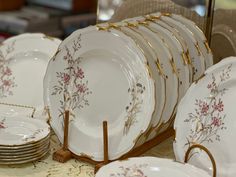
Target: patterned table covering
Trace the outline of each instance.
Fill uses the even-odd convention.
[[[66,163],[60,163],[52,160],[52,156],[53,152],[60,148],[60,144],[56,136],[52,134],[51,141],[51,148],[49,154],[44,158],[36,162],[22,165],[14,165],[4,166],[0,165],[0,177],[94,177],[94,166],[90,165],[90,164],[79,161],[72,159]],[[142,156],[153,156],[173,159],[174,157],[172,146],[173,138],[170,138],[164,142],[146,153]]]

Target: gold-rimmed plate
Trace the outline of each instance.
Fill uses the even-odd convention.
[[[47,155],[47,153],[50,151],[48,150],[47,150],[43,152],[42,153],[35,156],[30,156],[26,158],[22,159],[14,160],[6,161],[2,161],[1,159],[0,164],[1,165],[12,165],[23,164],[35,161],[40,159]]]
[[[9,157],[16,156],[27,156],[27,155],[36,153],[41,152],[44,148],[45,150],[45,147],[49,146],[50,142],[49,140],[41,144],[41,146],[37,147],[33,147],[30,149],[22,149],[18,151],[10,151],[12,150],[5,151],[1,151],[0,149],[0,159],[6,157],[6,159],[8,155]]]
[[[0,120],[0,132],[1,130],[0,137],[0,147],[4,148],[5,147],[12,148],[10,147],[23,146],[29,146],[33,143],[35,143],[47,137],[50,133],[50,129],[49,125],[45,122],[41,120],[20,117],[14,118],[16,117],[9,118],[5,117],[1,117]]]
[[[25,145],[15,146],[1,146],[0,144],[0,151],[3,152],[7,152],[11,151],[12,152],[16,152],[20,151],[29,150],[33,148],[37,148],[40,147],[48,141],[49,141],[50,137],[50,133],[48,136],[41,140],[33,143],[29,143]]]

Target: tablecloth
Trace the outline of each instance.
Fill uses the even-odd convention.
[[[60,163],[52,160],[52,155],[56,150],[60,148],[60,144],[55,134],[53,134],[51,138],[51,144],[50,151],[47,156],[40,160],[39,161],[22,165],[12,165],[6,166],[0,165],[0,177],[94,177],[94,166],[90,164],[86,163],[73,159],[72,159],[65,163]],[[167,158],[174,158],[174,156],[172,146],[173,138],[169,138],[164,142],[147,152],[147,153],[143,154],[143,156],[153,156]]]

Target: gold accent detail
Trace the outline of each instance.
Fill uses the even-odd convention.
[[[160,14],[163,16],[166,16],[171,17],[173,15],[171,13],[165,12]]]
[[[119,29],[120,31],[121,26],[118,25],[113,23],[108,23],[109,27],[110,28]]]
[[[51,61],[55,61],[56,57],[60,52],[61,51],[60,48],[59,48],[51,59],[53,60]]]
[[[1,105],[12,106],[13,107],[17,107],[31,109],[33,110],[31,114],[32,119],[33,118],[36,110],[37,109],[31,106],[29,106],[17,104],[4,103],[0,102]]]
[[[198,42],[195,44],[195,46],[198,52],[198,56],[201,56],[201,52]]]
[[[195,81],[196,85],[201,79],[205,77],[205,74],[203,74],[196,80]]]
[[[160,19],[162,15],[156,16],[158,15],[149,15],[148,18],[156,20],[160,20]]]
[[[189,50],[187,50],[186,55],[188,63],[188,64],[192,65],[192,63],[190,55]]]
[[[188,65],[189,64],[188,59],[185,53],[183,51],[182,53],[182,57],[184,65]]]
[[[128,27],[133,27],[137,28],[138,26],[138,24],[137,23],[133,23],[126,21],[124,22],[126,23]]]
[[[141,138],[144,133],[145,132],[141,131],[140,132],[137,137],[137,138],[133,140],[133,143],[136,144],[140,138]]]
[[[110,29],[108,27],[104,27],[97,25],[96,26],[98,31],[108,31]]]
[[[170,61],[170,63],[172,67],[173,73],[175,73],[178,77],[178,71],[175,64],[173,60],[173,57]]]
[[[212,53],[212,51],[207,40],[203,42],[205,43],[204,44],[206,48],[208,53]]]
[[[55,39],[54,37],[48,35],[44,35],[43,38],[48,39],[52,41],[56,40]]]
[[[158,58],[156,62],[155,60],[155,63],[159,72],[160,75],[164,76],[164,72],[159,62],[158,63],[159,59]]]
[[[146,21],[138,21],[138,24],[145,26],[149,26],[149,23]]]
[[[152,78],[151,70],[149,64],[147,60],[147,64],[144,66],[146,67],[149,74],[150,78]]]

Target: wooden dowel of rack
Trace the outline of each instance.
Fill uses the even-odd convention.
[[[149,150],[153,148],[164,141],[165,140],[169,138],[175,134],[175,130],[172,128],[170,128],[170,129],[160,134],[156,137],[149,141],[134,149],[128,153],[124,155],[119,159],[123,160],[121,159],[126,159],[131,157],[135,157],[139,156],[143,154]]]
[[[108,125],[107,121],[104,121],[103,124],[103,144],[104,148],[103,146],[104,154],[104,160],[103,162],[96,165],[95,166],[95,171],[94,169],[95,175],[99,169],[103,166],[109,163],[108,148]]]
[[[69,121],[69,117],[70,113],[69,111],[65,111],[64,116],[64,138],[63,145],[62,149],[60,149],[57,151],[53,153],[53,160],[63,163],[64,163],[71,159],[72,158],[72,154],[68,149],[68,137]]]
[[[64,125],[64,134],[63,149],[64,151],[68,150],[68,134],[69,120],[69,116],[70,112],[67,110],[66,112],[65,110]]]
[[[104,121],[103,124],[103,135],[104,149],[104,164],[108,164],[109,163],[108,150],[108,130],[107,121]]]

